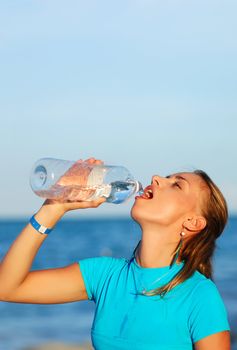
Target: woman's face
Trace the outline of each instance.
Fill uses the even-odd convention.
[[[133,207],[131,209],[131,217],[141,224],[149,223],[163,225],[169,225],[186,218],[190,215],[191,217],[195,215],[201,215],[201,200],[203,197],[203,191],[206,191],[206,187],[201,178],[197,174],[186,172],[182,172],[164,177],[153,175],[151,185],[147,186],[144,191],[144,195],[136,197]],[[149,192],[152,192],[150,196],[152,196],[149,199]]]

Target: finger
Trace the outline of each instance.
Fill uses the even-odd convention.
[[[86,201],[75,201],[73,202],[68,202],[65,204],[66,208],[67,211],[79,209],[86,209],[91,207],[91,206],[90,202]]]
[[[105,202],[106,202],[107,198],[105,197],[101,197],[97,200],[93,202],[95,202],[101,204]]]
[[[66,204],[65,202],[66,208],[68,210],[81,209],[92,208],[96,208],[107,200],[106,199],[105,197],[100,197],[99,199],[92,201],[76,201],[70,202],[69,200]]]
[[[86,162],[90,164],[104,164],[104,162],[102,160],[96,159],[93,157],[87,159],[83,162]],[[79,163],[83,161],[81,160],[78,161]]]
[[[97,200],[91,202],[93,208],[96,208],[106,201],[106,198],[102,197]]]
[[[103,164],[105,163],[101,160],[97,160],[96,159],[95,164]]]
[[[93,157],[86,159],[85,162],[92,163],[94,163],[96,159]]]
[[[85,202],[89,204],[88,205],[92,207],[96,207],[100,205],[106,201],[106,198],[105,197],[101,197],[95,200],[87,201]]]

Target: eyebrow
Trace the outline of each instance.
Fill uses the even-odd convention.
[[[176,175],[175,177],[176,179],[180,179],[185,181],[189,184],[187,185],[190,185],[189,181],[185,178],[180,175]],[[170,175],[166,176],[166,178],[171,178],[172,176],[173,175]]]

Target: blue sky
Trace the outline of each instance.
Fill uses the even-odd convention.
[[[29,173],[35,160],[47,156],[71,160],[93,156],[103,160],[108,164],[124,165],[146,186],[154,173],[164,175],[178,171],[191,171],[198,167],[205,170],[222,190],[228,202],[231,213],[237,213],[237,166],[236,162],[237,140],[237,65],[237,28],[236,19],[237,5],[235,1],[175,1],[139,0],[112,2],[108,1],[25,1],[19,2],[2,0],[0,6],[0,104],[1,126],[0,131],[2,196],[0,217],[29,216],[38,209],[43,201],[34,195],[29,186]],[[85,216],[128,215],[133,200],[120,205],[105,204],[99,208],[72,214]]]

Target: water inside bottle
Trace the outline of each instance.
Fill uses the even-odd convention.
[[[137,191],[137,183],[133,181],[115,181],[110,184],[112,188],[111,187],[111,192],[109,197],[107,198],[107,202],[112,202],[110,203],[118,204],[124,202],[133,194]],[[139,189],[140,191],[142,190],[142,186],[139,182]]]
[[[140,184],[139,189],[141,190],[137,192],[137,184],[136,182],[120,181],[116,181],[109,184],[105,184],[94,186],[80,186],[76,185],[68,186],[61,186],[58,184],[53,185],[49,190],[40,190],[36,191],[36,194],[43,198],[56,199],[60,201],[88,201],[95,200],[100,197],[105,197],[107,202],[115,204],[119,204],[126,201],[132,195],[136,192],[139,193],[137,194],[144,192]]]
[[[62,202],[65,201],[90,201],[98,198],[102,196],[108,197],[111,191],[111,186],[109,185],[90,186],[70,185],[66,186],[62,186],[58,184],[54,184],[56,185],[51,186],[49,190],[38,190],[34,192],[41,197],[51,199],[55,199]]]

